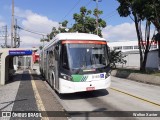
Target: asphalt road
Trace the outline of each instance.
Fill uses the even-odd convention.
[[[158,114],[160,116],[160,86],[151,85],[114,77],[111,78],[112,82],[111,87],[106,90],[93,91],[89,92],[84,92],[69,94],[60,95],[50,88],[50,86],[44,81],[41,80],[44,79],[40,77],[39,72],[19,71],[19,72],[13,81],[4,86],[0,86],[0,111],[60,111],[64,112],[65,111],[69,111],[70,118],[65,117],[45,117],[44,120],[49,120],[53,119],[62,120],[70,119],[75,120],[98,120],[96,119],[105,120],[107,119],[112,120],[127,120],[129,119],[134,120],[155,120],[159,120],[159,117],[153,117],[154,114]],[[142,117],[144,115],[148,115],[148,113],[152,113],[152,117]],[[132,114],[140,116],[138,117],[130,117],[134,115]],[[59,113],[54,112],[55,115]],[[35,119],[40,119],[42,118],[33,118]],[[10,118],[13,119],[18,119],[16,118]],[[23,119],[28,119],[27,117]],[[51,113],[53,116],[53,112]]]
[[[104,114],[110,114],[105,111],[115,111],[116,116],[120,115],[120,117],[113,117],[109,117],[109,119],[117,120],[122,119],[128,120],[129,119],[137,120],[150,119],[159,119],[159,117],[121,117],[121,116],[120,114],[132,114],[137,111],[144,111],[145,114],[147,114],[146,110],[147,111],[155,111],[155,113],[159,110],[158,114],[160,114],[160,87],[152,85],[141,83],[136,82],[124,79],[116,78],[117,77],[112,77],[112,84],[110,88],[106,90],[102,90],[90,92],[84,92],[72,94],[61,95],[57,94],[52,91],[52,92],[59,100],[63,106],[67,111],[78,111],[77,113],[73,114],[72,119],[76,120],[83,119],[81,120],[96,119],[98,118],[93,117],[95,111],[101,111],[102,114],[100,114],[96,115],[100,118],[97,119],[107,119],[107,115]],[[116,111],[122,111],[122,113],[119,113]],[[84,116],[83,118],[78,116]],[[92,111],[90,112],[88,114],[88,111]],[[128,112],[128,111],[132,111],[133,112]],[[84,112],[79,112],[82,111]],[[101,117],[104,116],[106,117]]]

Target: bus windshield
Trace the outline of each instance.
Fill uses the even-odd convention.
[[[81,44],[83,43],[79,44],[74,44],[66,43],[68,44],[63,44],[63,47],[67,47],[64,49],[68,52],[63,52],[67,54],[68,59],[67,61],[69,65],[68,64],[69,69],[86,69],[101,68],[107,66],[109,64],[107,46],[106,44]]]

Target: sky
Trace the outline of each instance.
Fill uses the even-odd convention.
[[[80,7],[84,6],[88,9],[93,11],[96,6],[96,2],[92,0],[14,0],[15,8],[15,17],[19,26],[25,29],[39,33],[46,34],[50,33],[52,28],[55,27],[59,27],[59,22],[64,22],[62,21],[67,20],[69,21],[68,26],[70,26],[74,24],[73,15],[75,13],[79,13],[80,9]],[[107,25],[102,31],[102,34],[105,39],[110,42],[116,41],[137,40],[135,28],[134,23],[129,17],[125,18],[124,17],[120,17],[116,9],[118,8],[119,4],[116,0],[103,0],[100,2],[98,2],[98,9],[103,10],[103,14],[99,17],[106,21]],[[0,0],[0,45],[4,44],[3,33],[3,26],[7,24],[8,30],[8,44],[10,44],[11,19],[12,1],[13,0]],[[42,39],[42,35],[38,35],[21,30],[18,30],[19,33],[21,38],[21,46],[19,47],[38,47],[43,44],[39,40]]]

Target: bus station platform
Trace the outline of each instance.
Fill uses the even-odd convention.
[[[51,92],[45,81],[43,79],[39,74],[38,69],[37,71],[38,66],[36,66],[35,65],[34,70],[24,69],[17,70],[13,77],[13,79],[7,82],[6,85],[2,86],[0,86],[0,119],[2,119],[2,120],[7,118],[11,120],[14,119],[21,119],[22,115],[21,117],[14,116],[8,117],[3,116],[2,113],[3,112],[7,111],[8,112],[12,112],[12,113],[17,111],[20,112],[38,112],[42,111],[44,112],[48,111],[52,111],[54,115],[54,111],[64,111],[63,107],[61,105],[55,97]],[[67,120],[67,117],[63,116],[64,117],[47,117],[47,114],[45,114],[45,118],[44,116],[43,119],[48,120],[53,120],[51,119],[57,120],[55,119]],[[42,117],[40,116],[36,116],[36,118],[30,117],[32,118],[28,118],[28,117],[22,119],[38,119],[36,120],[42,119]]]

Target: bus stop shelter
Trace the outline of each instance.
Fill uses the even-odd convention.
[[[0,49],[0,85],[5,85],[6,81],[10,80],[9,79],[9,75],[13,73],[11,72],[14,71],[13,61],[13,57],[18,56],[32,55],[33,51],[37,51],[39,49],[35,48],[2,48],[4,49]]]

